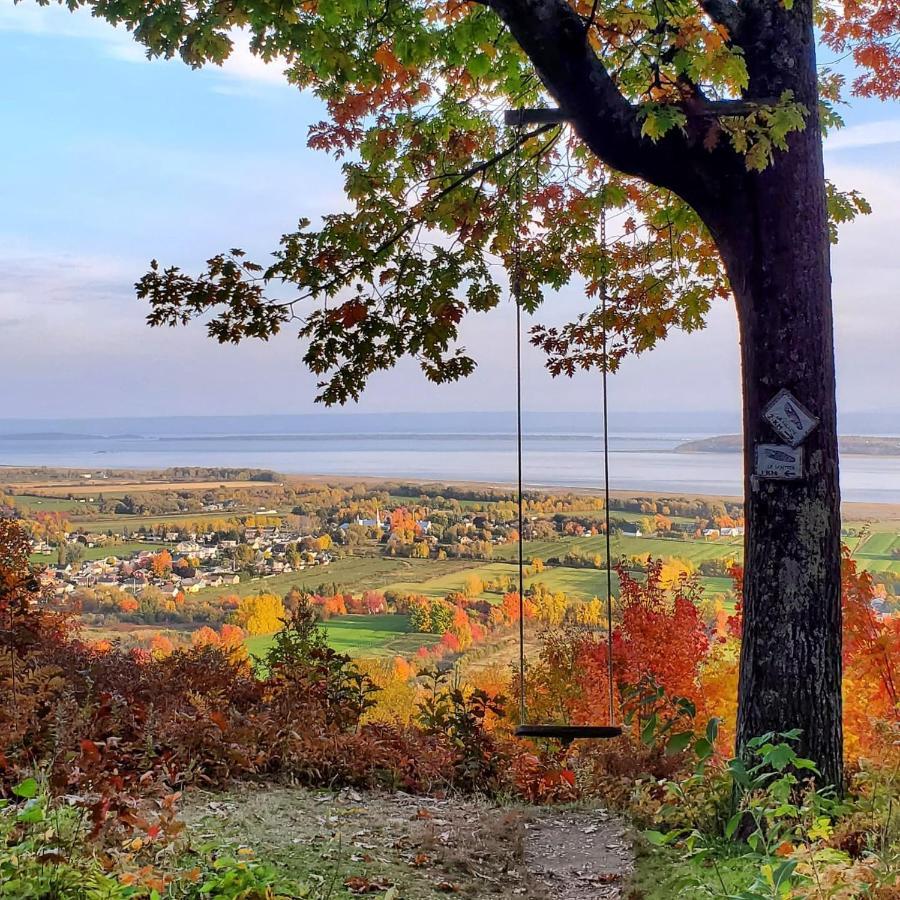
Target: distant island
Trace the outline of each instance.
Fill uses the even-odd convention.
[[[900,437],[868,436],[840,436],[839,441],[839,449],[842,454],[849,455],[884,456],[900,457]],[[674,452],[685,453],[741,453],[743,448],[743,437],[738,434],[729,434],[688,441],[677,446]]]

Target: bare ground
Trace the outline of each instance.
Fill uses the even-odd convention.
[[[475,900],[494,898],[523,898],[527,900],[614,900],[625,896],[625,883],[634,863],[631,845],[624,823],[598,808],[543,808],[504,806],[478,799],[439,799],[344,790],[338,793],[254,784],[223,795],[195,791],[187,798],[184,812],[192,842],[199,845],[211,839],[249,848],[293,877],[316,881],[338,898],[358,893],[383,894],[393,888],[393,897],[426,900],[459,893]]]

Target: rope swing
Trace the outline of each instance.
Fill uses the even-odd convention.
[[[614,738],[622,734],[622,729],[615,722],[612,610],[608,410],[607,373],[607,249],[605,208],[601,208],[600,221],[601,268],[599,288],[601,301],[602,331],[602,380],[604,492],[607,602],[608,682],[609,725],[578,725],[529,723],[527,714],[525,668],[524,536],[523,445],[523,434],[521,258],[521,231],[523,214],[521,168],[522,130],[530,111],[517,110],[517,117],[506,119],[515,123],[514,220],[514,259],[511,286],[516,309],[517,481],[518,517],[519,670],[519,725],[515,732],[517,736],[556,739],[566,746],[577,738],[598,739]]]

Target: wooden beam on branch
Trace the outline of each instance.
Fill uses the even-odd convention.
[[[757,100],[729,100],[713,101],[707,100],[674,104],[683,109],[688,116],[703,117],[738,116],[748,115],[767,107],[776,105],[779,98],[764,98]],[[571,117],[558,108],[522,108],[504,110],[504,122],[507,127],[521,128],[531,125],[555,125],[567,122]],[[636,112],[640,109],[640,105],[632,105],[632,109]]]

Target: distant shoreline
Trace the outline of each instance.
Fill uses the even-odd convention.
[[[848,455],[886,457],[900,457],[900,437],[868,436],[850,436],[839,436],[839,452]],[[727,434],[687,441],[675,446],[674,453],[741,453],[743,449],[743,437],[738,434]]]
[[[503,479],[443,479],[378,475],[356,476],[308,473],[276,473],[280,483],[326,484],[347,487],[360,484],[377,485],[442,486],[478,490],[516,491],[515,481]],[[5,486],[19,490],[25,489],[51,496],[65,493],[67,488],[78,487],[83,493],[87,484],[77,476],[86,469],[71,467],[39,467],[0,465],[0,471],[22,473],[22,479],[5,479],[0,482],[0,491]],[[610,496],[616,499],[645,498],[651,500],[699,500],[707,502],[743,502],[744,498],[736,493],[690,491],[674,486],[669,490],[611,489]],[[111,478],[101,483],[93,482],[92,486],[108,493],[117,489],[137,489],[142,484],[154,484],[166,475],[165,470],[153,469],[138,471],[133,468],[117,469],[104,469]],[[843,501],[841,505],[845,521],[875,520],[900,520],[900,503],[888,501]],[[586,496],[602,496],[602,488],[595,486],[529,483],[524,485],[526,491],[537,491],[547,495],[572,494]],[[46,472],[65,473],[72,481],[35,480],[34,468],[43,468]],[[238,487],[244,483],[222,480],[216,484]],[[185,480],[183,487],[196,486],[196,482]],[[261,481],[254,485],[267,484]]]

